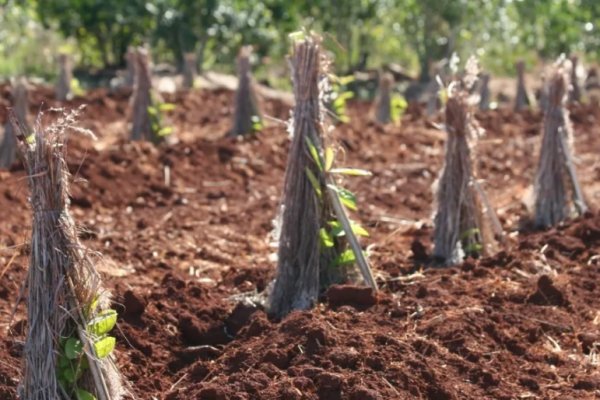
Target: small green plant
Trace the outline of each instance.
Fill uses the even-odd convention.
[[[86,93],[82,86],[81,86],[80,82],[77,78],[73,77],[70,82],[70,86],[71,92],[74,96],[84,96]]]
[[[152,134],[156,141],[160,141],[172,134],[174,130],[173,126],[167,125],[166,126],[165,121],[164,114],[174,110],[176,106],[172,103],[166,103],[157,101],[153,101],[151,106],[148,107],[148,113],[150,117],[150,122],[151,126]]]
[[[348,89],[348,85],[355,80],[354,76],[347,76],[339,77],[334,75],[330,75],[331,89],[329,96],[330,111],[334,114],[335,119],[343,123],[348,123],[350,119],[347,113],[347,101],[354,97],[354,93]]]
[[[257,133],[261,132],[264,128],[264,125],[262,120],[259,115],[255,115],[251,117],[252,125],[252,133]]]
[[[406,100],[403,96],[398,94],[394,94],[391,99],[391,118],[393,123],[396,124],[400,123],[401,119],[405,112],[408,106],[408,102]]]
[[[329,189],[336,193],[340,201],[346,208],[354,211],[358,211],[356,196],[351,191],[336,184],[334,179],[335,175],[358,176],[372,176],[369,171],[356,168],[334,168],[335,152],[332,147],[326,147],[322,155],[310,139],[306,138],[307,148],[318,170],[323,176],[322,180],[317,178],[310,168],[306,167],[306,174],[313,187],[318,198],[323,202],[324,190]],[[322,251],[336,250],[336,256],[330,266],[332,269],[357,263],[357,255],[345,239],[346,235],[342,221],[332,212],[330,218],[320,227],[319,234]],[[368,231],[356,221],[348,220],[352,233],[356,236],[369,236]],[[321,181],[326,182],[326,188],[322,188]]]
[[[63,391],[70,396],[78,400],[96,400],[95,396],[80,387],[78,383],[84,372],[89,368],[88,355],[85,354],[83,343],[77,331],[73,327],[73,331],[70,336],[61,338],[60,351],[57,362],[57,379]],[[98,308],[97,300],[90,307],[85,317],[90,318],[88,322],[84,333],[93,347],[93,356],[99,359],[107,358],[113,351],[116,343],[116,338],[108,334],[116,326],[117,318],[117,313],[114,309],[109,309],[98,312],[94,309]],[[96,314],[93,318],[89,317]]]

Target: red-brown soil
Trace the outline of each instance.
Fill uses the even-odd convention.
[[[243,299],[265,289],[275,274],[269,235],[280,195],[289,140],[283,123],[272,122],[261,135],[241,141],[224,137],[231,124],[232,92],[199,92],[170,96],[177,106],[172,119],[182,141],[170,147],[127,142],[127,95],[95,91],[69,105],[89,104],[81,124],[97,133],[98,141],[73,137],[68,158],[74,181],[72,186],[73,214],[82,229],[84,244],[105,254],[100,267],[120,313],[117,360],[138,399],[264,399],[594,399],[600,395],[600,214],[594,212],[550,231],[536,232],[527,228],[527,212],[523,204],[535,170],[542,118],[537,112],[491,111],[477,116],[488,133],[479,143],[480,174],[507,233],[507,244],[498,254],[445,269],[427,268],[431,251],[432,184],[442,163],[444,135],[431,126],[414,106],[399,127],[380,127],[368,121],[369,105],[357,102],[350,107],[351,124],[339,126],[334,133],[345,152],[342,164],[370,169],[374,177],[349,179],[348,184],[358,194],[360,210],[356,218],[370,229],[370,258],[382,291],[376,295],[352,286],[333,287],[313,310],[293,313],[282,321],[269,320],[262,309]],[[26,182],[21,168],[0,173],[0,399],[15,399],[26,323],[22,302],[11,319],[26,274],[30,223]],[[591,205],[596,204],[600,195],[600,113],[598,106],[584,105],[573,110],[579,176]],[[31,113],[55,105],[50,91],[39,89],[32,93]],[[290,112],[282,105],[268,101],[265,114],[284,121]],[[0,122],[6,118],[7,88],[1,89]]]

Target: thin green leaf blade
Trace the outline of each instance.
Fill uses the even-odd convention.
[[[313,187],[318,197],[320,198],[322,197],[322,193],[319,181],[310,169],[311,168],[306,167],[306,172],[307,176]]]
[[[338,174],[356,176],[372,176],[371,172],[367,170],[355,168],[334,168],[330,170],[331,173]]]
[[[308,137],[306,137],[306,142],[309,149],[309,151],[313,159],[317,165],[320,171],[323,171],[323,167],[322,165],[320,156],[316,147]]]

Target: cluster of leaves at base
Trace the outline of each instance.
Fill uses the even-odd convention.
[[[354,97],[354,92],[348,90],[348,85],[356,79],[352,76],[347,76],[339,77],[332,75],[331,77],[331,91],[329,94],[329,102],[331,110],[330,110],[338,121],[344,123],[348,123],[350,119],[347,113],[347,101]]]
[[[96,400],[94,395],[78,386],[78,381],[89,367],[88,357],[84,352],[84,345],[75,331],[68,337],[61,338],[60,352],[57,361],[57,378],[64,392],[76,400]],[[116,340],[115,336],[110,336],[109,333],[114,327],[117,321],[117,312],[111,309],[101,311],[87,323],[86,330],[86,335],[88,335],[93,346],[94,354],[99,360],[108,357],[115,348]],[[97,302],[94,302],[89,310],[94,310],[97,306]]]
[[[159,141],[172,134],[174,130],[173,126],[166,126],[164,120],[164,113],[169,112],[174,110],[176,106],[172,103],[166,103],[155,101],[153,101],[151,106],[148,107],[148,112],[150,116],[151,128],[153,134],[153,138]]]
[[[477,228],[471,228],[462,233],[460,238],[463,245],[464,252],[468,255],[472,255],[474,256],[480,254],[483,248],[481,241],[480,234],[480,230]]]
[[[398,124],[405,112],[408,106],[408,102],[406,100],[403,96],[398,94],[394,94],[391,99],[391,119],[394,124]]]
[[[70,89],[71,91],[74,96],[84,96],[86,93],[82,86],[81,85],[80,81],[76,78],[72,78],[70,82]]]
[[[262,120],[259,115],[254,115],[251,117],[252,125],[252,133],[258,133],[262,131],[264,127],[264,125]]]
[[[326,147],[323,156],[308,137],[306,141],[309,152],[321,174],[329,174],[353,176],[371,176],[370,172],[366,170],[355,168],[333,168],[335,156],[334,148]],[[323,249],[337,248],[340,244],[339,239],[344,237],[346,234],[340,221],[336,219],[331,219],[324,224],[319,230],[320,242]],[[341,203],[347,208],[354,211],[358,210],[356,196],[349,190],[331,183],[326,186],[336,192],[339,197]],[[356,256],[351,248],[343,248],[338,254],[333,263],[332,267],[336,267],[355,263]],[[307,166],[306,173],[308,178],[318,198],[322,199],[324,195],[319,179],[314,174]],[[352,232],[357,236],[369,236],[368,231],[362,226],[356,222],[350,221]]]

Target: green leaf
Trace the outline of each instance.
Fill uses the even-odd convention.
[[[317,165],[320,171],[323,171],[323,167],[322,165],[320,156],[316,147],[312,142],[310,138],[306,137],[306,141],[308,148],[309,146],[309,151],[313,159]]]
[[[466,245],[465,252],[468,253],[479,253],[481,252],[483,247],[482,246],[480,243],[473,243],[467,246]]]
[[[162,103],[158,105],[158,109],[162,112],[167,112],[175,110],[176,106],[175,104],[171,103]]]
[[[156,107],[152,106],[148,106],[147,110],[150,115],[152,116],[156,116],[158,113],[158,111]]]
[[[335,155],[333,150],[330,146],[325,149],[325,171],[329,171],[332,167]]]
[[[264,127],[262,121],[260,117],[256,115],[254,115],[251,117],[252,125],[252,131],[254,132],[258,132],[262,131]]]
[[[172,126],[168,126],[166,127],[160,128],[157,133],[158,136],[160,137],[164,137],[169,135],[173,133],[174,129]]]
[[[76,399],[79,400],[96,400],[96,397],[89,392],[83,389],[78,388],[76,391]]]
[[[336,187],[336,190],[339,196],[341,202],[348,208],[355,211],[357,210],[356,199],[355,195],[350,191],[346,189]]]
[[[338,255],[334,261],[334,265],[338,266],[342,265],[346,265],[354,263],[356,260],[356,258],[354,253],[351,249],[347,249]]]
[[[335,168],[330,170],[331,173],[347,175],[356,176],[372,176],[371,172],[367,170],[355,168]]]
[[[100,313],[87,324],[87,331],[96,336],[101,336],[106,334],[112,330],[116,324],[117,320],[117,311],[110,309],[109,310],[105,310]]]
[[[94,349],[97,357],[101,359],[106,357],[114,350],[116,343],[116,338],[111,336],[106,336],[100,339],[99,339],[94,342]]]
[[[345,232],[340,222],[336,220],[332,221],[329,221],[328,224],[332,229],[331,234],[335,237],[340,237],[345,235]],[[368,237],[369,235],[368,231],[358,223],[350,221],[352,231],[355,235],[360,236]]]
[[[293,43],[304,40],[306,37],[306,35],[304,31],[295,31],[297,32],[293,32],[288,35],[289,38],[292,42]]]
[[[65,354],[68,359],[71,360],[77,359],[83,352],[83,343],[78,339],[72,337],[66,340],[65,347]]]
[[[67,383],[72,385],[72,384],[76,382],[76,372],[71,368],[67,368],[63,370],[62,371],[62,377]]]
[[[331,234],[324,228],[320,228],[319,232],[321,243],[324,247],[329,248],[330,248],[334,246],[334,240]]]
[[[96,296],[93,301],[92,301],[88,307],[87,314],[88,317],[96,312],[97,307],[98,309],[99,301],[99,296]]]
[[[478,228],[472,228],[467,230],[461,234],[461,239],[467,239],[475,237],[478,235],[479,235],[480,231]]]
[[[322,196],[321,186],[318,180],[309,167],[306,167],[306,172],[307,176],[313,187],[318,197],[321,198]]]
[[[57,365],[59,369],[64,369],[69,367],[71,363],[69,359],[64,354],[60,354],[57,361]]]

